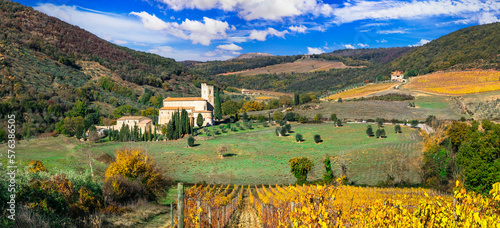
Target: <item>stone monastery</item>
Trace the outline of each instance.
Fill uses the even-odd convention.
[[[193,125],[197,127],[196,120],[198,114],[202,114],[204,121],[202,126],[209,126],[214,124],[213,120],[214,100],[214,86],[210,86],[205,83],[201,84],[201,97],[193,97],[167,98],[163,100],[163,107],[159,111],[159,115],[158,124],[162,125],[167,124],[171,119],[174,113],[183,109],[187,111],[190,120]]]

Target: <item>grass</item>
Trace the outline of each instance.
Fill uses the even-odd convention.
[[[389,89],[400,83],[383,83],[381,84],[371,84],[352,89],[345,91],[341,93],[335,94],[328,97],[329,100],[338,100],[338,98],[346,99],[351,98],[356,98],[365,96],[380,92]]]
[[[336,128],[330,123],[307,125],[293,123],[292,128],[293,133],[286,137],[276,137],[274,132],[275,127],[264,128],[259,124],[254,124],[254,129],[231,131],[214,137],[198,136],[196,141],[197,147],[187,148],[187,139],[164,142],[148,142],[126,143],[111,142],[99,144],[92,146],[84,146],[75,140],[61,136],[54,138],[32,140],[28,143],[23,141],[17,149],[18,161],[26,164],[32,160],[41,160],[49,170],[58,168],[63,169],[85,170],[88,166],[88,155],[94,158],[107,154],[114,154],[117,148],[125,146],[140,147],[154,156],[160,167],[173,179],[190,183],[253,184],[283,184],[294,183],[295,179],[289,171],[288,160],[293,157],[302,156],[312,159],[316,165],[309,176],[309,180],[320,179],[323,172],[322,161],[325,155],[332,156],[336,175],[340,174],[338,160],[344,160],[348,166],[348,174],[349,178],[359,184],[375,184],[379,181],[385,179],[388,168],[392,163],[394,168],[400,163],[398,159],[404,159],[407,165],[419,159],[421,150],[420,139],[416,130],[404,127],[402,134],[394,134],[392,126],[386,126],[387,139],[368,138],[365,134],[366,124],[346,124],[342,127]],[[418,166],[408,168],[404,176],[416,182]],[[106,165],[95,161],[94,173],[102,176]],[[218,155],[217,149],[222,145],[230,146],[223,160]],[[300,143],[295,142],[295,133],[301,133],[306,141]],[[323,142],[319,144],[314,143],[313,138],[314,134],[320,134]],[[169,195],[176,194],[172,191]]]
[[[410,83],[404,87],[407,88],[427,92],[448,95],[460,95],[485,92],[500,90],[500,71],[463,71],[461,72],[454,72],[438,73],[421,76],[412,78]]]

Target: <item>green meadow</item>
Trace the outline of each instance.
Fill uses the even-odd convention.
[[[288,159],[300,156],[310,158],[315,165],[308,179],[313,180],[320,179],[324,170],[322,161],[326,155],[332,159],[335,175],[340,175],[340,163],[346,164],[348,169],[348,179],[358,184],[376,184],[390,175],[396,178],[418,182],[418,163],[421,156],[421,139],[416,129],[402,127],[403,133],[395,134],[393,125],[384,126],[388,138],[380,139],[365,136],[366,124],[346,124],[342,127],[335,127],[332,123],[314,124],[300,124],[292,123],[292,133],[284,137],[276,137],[275,132],[276,126],[264,127],[260,124],[253,124],[253,129],[230,131],[213,136],[200,135],[196,137],[195,147],[188,148],[186,138],[173,141],[149,142],[128,142],[82,143],[73,138],[61,136],[20,142],[16,148],[17,160],[21,165],[26,165],[32,160],[41,160],[49,170],[75,170],[81,172],[90,169],[90,161],[92,161],[94,172],[99,175],[103,175],[105,168],[118,149],[124,147],[139,147],[155,157],[158,164],[170,179],[192,183],[252,184],[283,184],[294,183],[295,179],[289,171]],[[218,149],[222,146],[229,147],[222,159],[219,155]],[[304,141],[300,143],[295,141],[295,133],[304,135]],[[314,134],[319,134],[324,142],[316,144],[313,139]],[[5,145],[1,145],[0,150],[6,150]],[[5,163],[5,156],[1,159]],[[373,125],[375,131],[377,126]]]

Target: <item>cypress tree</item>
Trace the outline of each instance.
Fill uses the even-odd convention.
[[[173,120],[170,120],[168,124],[167,123],[166,132],[166,136],[168,140],[172,140],[174,137],[174,127]]]
[[[220,121],[222,119],[221,102],[219,91],[220,90],[216,88],[215,95],[215,101],[214,114],[218,121]]]
[[[202,115],[200,112],[197,117],[197,118],[196,122],[198,127],[202,127],[203,123],[203,119],[204,120]]]
[[[156,142],[157,138],[157,131],[156,126],[153,125],[154,129],[154,139]]]

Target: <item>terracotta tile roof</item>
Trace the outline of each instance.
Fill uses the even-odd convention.
[[[395,71],[390,74],[392,75],[400,75],[404,74],[400,71]]]
[[[207,100],[200,97],[182,97],[172,98],[168,97],[170,98],[165,98],[164,101],[207,101]]]
[[[140,125],[146,124],[152,121],[151,119],[146,119],[141,121],[137,124],[142,124]]]

